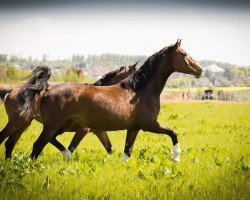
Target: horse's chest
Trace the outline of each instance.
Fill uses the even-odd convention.
[[[140,103],[142,104],[138,105],[137,113],[140,115],[138,116],[141,120],[141,118],[147,119],[145,118],[150,119],[156,119],[159,113],[160,109],[160,103],[156,100],[150,100],[152,101],[146,100],[148,101],[144,101]]]

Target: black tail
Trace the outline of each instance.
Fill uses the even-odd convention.
[[[28,80],[25,84],[23,84],[17,96],[18,103],[20,108],[19,111],[20,111],[20,115],[22,115],[30,110],[31,103],[35,96],[41,92],[42,91],[47,89],[48,87],[48,79],[50,78],[51,74],[51,69],[46,66],[37,66],[32,72],[29,79]]]
[[[0,101],[4,101],[5,96],[9,93],[10,93],[12,89],[10,89],[0,88]]]

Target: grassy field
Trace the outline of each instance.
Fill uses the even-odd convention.
[[[33,143],[41,132],[41,125],[35,122],[24,134],[15,148],[13,159],[4,161],[4,145],[0,145],[0,199],[87,199],[220,199],[249,199],[250,193],[249,171],[250,159],[250,103],[196,102],[162,104],[159,121],[164,125],[174,129],[178,133],[179,141],[182,151],[180,163],[174,163],[170,160],[172,147],[170,139],[166,136],[153,134],[141,131],[138,136],[131,159],[125,163],[121,163],[125,139],[125,131],[110,132],[109,136],[116,150],[113,155],[107,155],[97,138],[92,134],[87,135],[72,157],[71,161],[66,162],[58,151],[49,144],[36,162],[30,160],[29,156],[31,152]],[[7,119],[2,105],[0,105],[0,129],[4,127]],[[68,145],[73,135],[71,132],[59,137],[63,144]]]
[[[188,91],[188,90],[192,92],[196,92],[201,90],[202,91],[207,89],[209,88],[164,88],[164,91],[162,92],[175,92]],[[221,90],[226,91],[235,91],[250,90],[250,87],[213,87],[212,89],[215,91]]]

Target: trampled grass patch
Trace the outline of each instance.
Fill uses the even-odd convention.
[[[38,122],[33,122],[29,129],[25,132],[16,146],[12,160],[4,161],[4,145],[0,145],[0,199],[134,199],[249,199],[250,193],[249,173],[250,151],[250,103],[232,103],[204,102],[184,103],[170,103],[162,104],[159,120],[163,125],[174,129],[178,133],[180,145],[182,149],[181,162],[176,164],[171,161],[171,153],[172,145],[169,137],[141,131],[136,141],[131,159],[125,163],[121,163],[125,139],[125,131],[108,132],[115,151],[112,156],[108,155],[94,134],[87,135],[73,155],[69,162],[65,161],[60,152],[49,143],[37,161],[32,161],[29,156],[34,142],[40,134],[42,126]],[[3,105],[0,105],[0,130],[5,126],[7,119]],[[73,133],[66,133],[58,138],[66,147],[73,137]]]

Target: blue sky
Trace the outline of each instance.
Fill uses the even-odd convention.
[[[44,53],[49,55],[50,59],[69,57],[75,54],[90,54],[113,53],[133,55],[150,55],[164,47],[175,42],[179,38],[183,39],[182,47],[196,59],[210,59],[227,62],[240,65],[250,65],[249,47],[250,43],[249,37],[250,33],[249,18],[250,20],[250,7],[248,1],[207,1],[185,0],[177,1],[97,1],[82,1],[78,0],[68,1],[50,0],[40,1],[23,0],[21,4],[20,1],[1,1],[0,6],[0,53],[16,54],[25,57],[31,55],[40,59]]]

